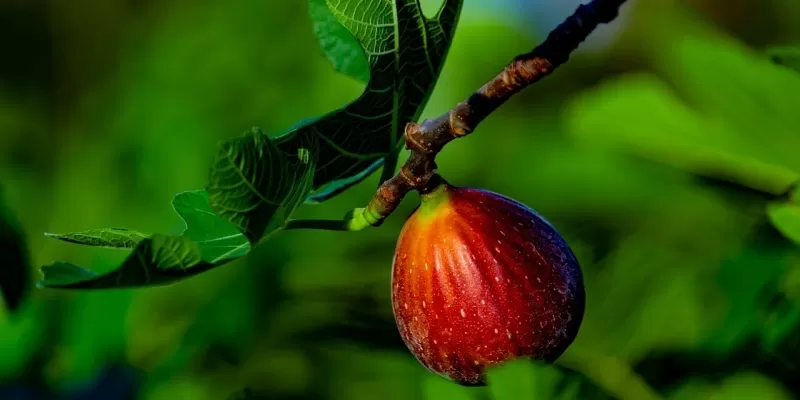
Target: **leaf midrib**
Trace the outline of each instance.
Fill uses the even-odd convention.
[[[392,153],[394,145],[398,142],[399,108],[400,95],[399,91],[400,63],[401,59],[400,54],[400,35],[399,26],[400,24],[397,7],[397,0],[389,0],[392,4],[392,8],[394,23],[394,44],[395,52],[394,75],[393,84],[394,88],[393,93],[393,108],[391,126],[391,145],[388,151]],[[383,168],[387,167],[385,164]]]

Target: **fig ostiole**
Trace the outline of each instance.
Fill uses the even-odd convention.
[[[406,221],[399,236],[392,267],[392,306],[399,333],[412,354],[428,369],[461,385],[484,386],[486,369],[514,358],[527,357],[545,362],[554,362],[576,338],[584,314],[585,298],[582,274],[577,260],[566,242],[550,223],[526,206],[512,199],[486,190],[458,187],[443,182],[433,192],[421,195],[421,204]]]

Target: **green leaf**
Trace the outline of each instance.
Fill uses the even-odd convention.
[[[228,259],[235,259],[243,256],[249,252],[250,244],[245,236],[235,227],[231,225],[213,212],[210,206],[208,192],[201,190],[180,193],[173,199],[173,206],[175,210],[185,222],[186,228],[181,235],[191,240],[199,246],[202,259],[214,263]]]
[[[36,284],[41,287],[56,287],[69,285],[77,281],[88,281],[94,279],[99,276],[96,272],[68,263],[60,262],[55,262],[41,268],[41,271],[46,278]]]
[[[278,147],[290,154],[310,142],[319,141],[319,147],[315,150],[317,163],[313,184],[313,191],[330,184],[326,196],[314,196],[312,202],[324,201],[340,193],[342,188],[351,187],[370,175],[378,161],[400,152],[405,124],[418,120],[440,74],[459,17],[463,0],[445,0],[433,19],[425,17],[417,0],[391,0],[376,2],[369,0],[309,0],[310,9],[320,41],[337,69],[344,69],[363,77],[356,65],[349,56],[359,52],[352,48],[354,42],[340,38],[346,36],[341,29],[325,28],[334,20],[347,30],[359,44],[369,66],[370,76],[364,93],[352,103],[321,118],[313,123],[292,130],[274,139]],[[394,170],[395,165],[385,165],[389,169]]]
[[[785,360],[792,359],[797,350],[796,344],[800,338],[800,251],[795,247],[786,269],[775,282],[769,301],[770,308],[765,322],[762,329],[762,346],[769,352]]]
[[[609,147],[649,158],[694,174],[734,183],[773,195],[783,193],[789,185],[800,177],[800,158],[797,153],[800,143],[797,131],[800,121],[793,95],[800,92],[800,75],[767,61],[739,44],[704,27],[694,27],[690,25],[680,39],[666,28],[651,47],[660,50],[652,52],[652,66],[656,74],[629,74],[609,81],[577,97],[568,108],[568,132],[587,145]]]
[[[337,71],[344,73],[358,80],[366,83],[370,77],[369,63],[363,49],[356,38],[334,16],[324,0],[309,0],[309,10],[313,25],[314,32],[318,38],[321,46],[329,60]]]
[[[72,264],[59,262],[41,268],[45,278],[37,285],[41,287],[79,289],[125,288],[168,284],[205,271],[230,261],[230,258],[213,264],[202,260],[199,246],[188,238],[179,236],[154,235],[138,244],[131,255],[125,259],[119,268],[104,274],[99,274]]]
[[[210,204],[216,210],[218,215],[237,226],[251,242],[258,242],[264,234],[273,232],[282,227],[293,211],[300,205],[311,190],[313,182],[315,162],[310,157],[318,146],[317,138],[312,137],[292,152],[286,153],[277,147],[275,143],[258,128],[254,128],[242,137],[222,143],[213,167],[208,188]]]
[[[792,190],[791,194],[785,198],[777,201],[772,202],[767,205],[767,215],[770,221],[777,230],[788,239],[799,245],[800,245],[800,185]]]
[[[65,234],[45,233],[46,236],[67,242],[91,246],[115,248],[134,248],[138,243],[148,237],[145,234],[122,228],[106,228]]]
[[[378,160],[369,167],[360,173],[350,178],[337,181],[327,186],[323,189],[313,194],[306,198],[305,204],[319,204],[343,192],[361,182],[384,165],[384,159]]]
[[[29,292],[31,283],[27,245],[18,220],[7,208],[2,198],[0,198],[0,258],[0,289],[7,309],[12,312],[18,311]]]
[[[102,275],[70,263],[58,262],[40,268],[45,278],[36,285],[40,287],[81,289],[122,288],[168,284],[222,265],[248,253],[250,249],[250,242],[238,229],[216,215],[210,208],[208,193],[202,190],[179,193],[173,200],[173,207],[187,225],[181,236],[173,236],[157,234],[140,240],[133,246],[133,251],[118,268]],[[82,236],[80,232],[53,236],[53,237],[87,245],[107,247],[108,241],[95,240],[96,236]],[[124,240],[115,240],[112,244],[124,244]],[[109,230],[97,230],[92,232],[105,232],[107,238]]]
[[[767,214],[772,224],[787,238],[800,245],[800,205],[796,204],[775,202],[767,205]]]
[[[767,221],[763,221],[750,235],[747,241],[738,254],[723,260],[716,283],[727,301],[723,322],[703,342],[701,348],[719,353],[731,352],[753,338],[758,338],[763,348],[771,352],[775,350],[781,342],[797,331],[800,296],[793,290],[794,282],[800,269],[800,248],[782,237]]]

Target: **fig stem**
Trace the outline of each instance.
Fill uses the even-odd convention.
[[[442,178],[436,187],[431,191],[421,195],[421,204],[419,208],[419,212],[423,218],[428,215],[435,215],[435,211],[439,205],[447,201],[448,197],[448,188],[451,186],[446,182]]]
[[[438,118],[407,124],[404,132],[406,147],[411,154],[397,174],[382,182],[366,207],[354,209],[346,215],[344,221],[289,222],[300,229],[314,225],[335,227],[339,230],[359,230],[371,226],[379,226],[397,207],[408,192],[415,190],[422,194],[430,192],[440,183],[435,158],[445,145],[454,139],[468,135],[487,117],[516,93],[547,76],[568,60],[570,55],[598,25],[611,22],[617,17],[619,9],[626,0],[594,0],[578,7],[576,11],[561,24],[551,31],[545,40],[531,51],[516,57],[505,67],[503,71],[484,85],[469,97]]]

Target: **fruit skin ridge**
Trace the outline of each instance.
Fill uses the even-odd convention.
[[[554,362],[575,339],[583,318],[585,303],[583,280],[578,261],[562,237],[547,221],[523,204],[504,196],[484,190],[458,187],[443,183],[435,192],[423,196],[422,203],[407,220],[398,239],[392,270],[392,305],[399,333],[411,352],[428,369],[459,384],[471,386],[485,384],[485,368],[515,357],[530,357],[547,362]]]

